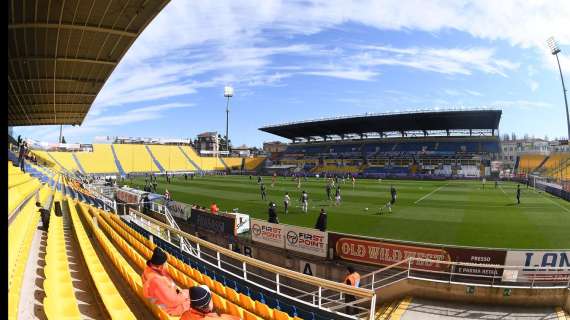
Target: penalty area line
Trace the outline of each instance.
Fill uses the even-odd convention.
[[[448,185],[449,185],[449,181],[448,183],[439,187],[435,189],[429,193],[425,195],[421,198],[415,201],[414,204],[416,204],[427,198],[436,192]]]

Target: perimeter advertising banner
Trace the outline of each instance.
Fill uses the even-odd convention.
[[[406,245],[381,241],[374,241],[344,237],[336,240],[336,245],[335,252],[341,259],[370,264],[386,266],[391,265],[406,259],[412,257],[442,261],[450,261],[449,255],[444,249]],[[414,267],[429,270],[439,271],[447,269],[447,265],[442,264],[435,262],[418,262],[411,265]]]
[[[321,257],[327,257],[328,241],[328,236],[326,232],[322,232],[314,229],[294,226],[290,225],[275,224],[267,222],[263,220],[255,219],[251,219],[250,225],[251,237],[252,241],[262,243],[276,247]]]
[[[367,238],[329,232],[329,248],[333,248],[335,258],[373,265],[388,266],[411,257],[443,261],[488,264],[503,266],[505,262],[506,250],[497,250],[477,249],[422,245],[418,245],[380,239]],[[502,271],[500,269],[491,267],[461,266],[453,270],[454,274],[485,275],[500,275]],[[450,271],[448,265],[435,262],[431,263],[424,263],[418,262],[411,265],[415,268],[420,269],[442,271]]]
[[[327,257],[328,239],[327,232],[323,232],[314,229],[287,225],[285,228],[286,233],[285,249],[291,250],[321,257]]]
[[[475,275],[492,276],[501,276],[503,272],[502,266],[505,264],[506,252],[505,250],[488,250],[480,249],[458,248],[448,248],[444,249],[450,254],[451,261],[472,263],[497,265],[497,268],[489,267],[465,266],[456,266],[453,272],[455,273]]]
[[[570,271],[570,251],[550,250],[552,251],[507,251],[505,266],[519,266],[522,268],[514,268],[511,270],[514,274],[511,279],[518,282],[537,281],[564,281],[569,279]],[[540,269],[536,268],[567,268],[564,270]]]
[[[256,219],[251,219],[250,226],[251,235],[252,241],[257,242],[263,243],[269,245],[281,248],[285,248],[285,233],[282,225],[270,223],[262,220]]]
[[[223,213],[214,214],[207,212],[201,210],[191,209],[191,214],[188,220],[195,227],[211,231],[216,233],[228,235],[236,235],[236,221],[235,216],[222,214]]]

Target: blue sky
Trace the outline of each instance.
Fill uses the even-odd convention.
[[[565,0],[533,1],[411,1],[344,1],[340,0],[296,1],[245,0],[241,1],[204,1],[172,0],[139,37],[100,92],[81,127],[63,127],[67,142],[91,143],[95,136],[119,136],[177,138],[192,138],[204,131],[225,132],[225,103],[222,87],[231,84],[236,90],[230,104],[230,138],[235,145],[261,146],[263,141],[278,140],[276,136],[260,132],[258,128],[264,125],[332,116],[425,109],[463,107],[490,107],[503,109],[500,132],[555,137],[566,136],[564,103],[558,70],[545,40],[552,35],[557,39],[562,50],[560,57],[566,80],[570,84],[570,1]],[[59,126],[17,127],[14,133],[44,141],[57,141]]]

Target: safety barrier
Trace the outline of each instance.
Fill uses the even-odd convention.
[[[166,230],[169,235],[175,235],[188,241],[193,250],[190,250],[190,254],[196,253],[195,257],[210,267],[227,273],[245,282],[286,298],[293,301],[347,318],[360,319],[374,319],[374,313],[376,301],[376,296],[373,290],[353,287],[343,284],[302,274],[248,257],[218,246],[171,227],[157,220],[131,209],[128,214],[134,222],[144,227],[151,225],[162,230]],[[326,291],[334,292],[344,295],[350,295],[356,298],[354,302],[346,303],[342,301],[329,299],[322,293]],[[346,307],[352,307],[356,314],[350,315],[345,313]],[[317,292],[313,295],[307,296],[307,293]],[[172,243],[179,247],[180,243]]]

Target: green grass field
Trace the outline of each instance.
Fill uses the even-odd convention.
[[[351,182],[341,183],[342,205],[336,208],[326,199],[325,180],[310,177],[298,191],[297,183],[288,178],[278,177],[275,187],[271,187],[271,177],[263,177],[267,188],[268,201],[260,200],[260,189],[255,176],[250,182],[248,176],[211,176],[185,181],[183,177],[174,179],[167,187],[174,200],[209,207],[212,201],[216,202],[222,211],[236,208],[252,217],[266,219],[269,201],[274,201],[277,205],[280,222],[309,227],[314,226],[320,208],[324,207],[328,214],[328,230],[368,236],[433,243],[502,248],[551,249],[570,248],[570,204],[564,200],[521,186],[521,205],[516,204],[516,183],[502,182],[497,189],[492,182],[487,182],[484,191],[480,181],[451,181],[357,180],[354,192]],[[398,200],[391,213],[378,214],[379,208],[389,200],[389,190],[391,183],[398,189]],[[307,190],[309,197],[309,213],[304,214],[299,206],[300,190]],[[288,191],[292,199],[289,214],[283,215],[283,195]],[[166,185],[164,178],[159,178],[158,192],[163,193]],[[132,186],[142,188],[145,179],[132,180]]]

